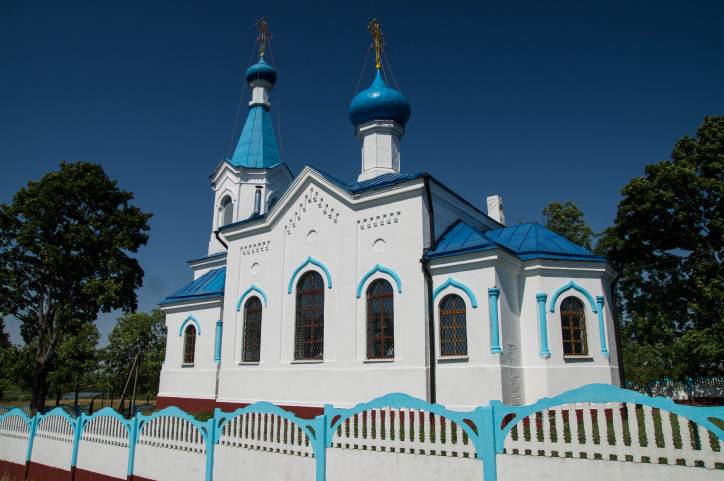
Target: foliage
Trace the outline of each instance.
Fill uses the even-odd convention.
[[[48,377],[49,387],[49,392],[62,394],[68,392],[78,391],[82,389],[87,389],[94,384],[94,376],[99,366],[96,346],[100,337],[95,324],[85,323],[76,334],[63,335],[59,343],[53,365]]]
[[[11,382],[8,369],[6,367],[10,361],[10,355],[11,345],[8,333],[5,330],[4,319],[0,318],[0,365],[5,368],[0,369],[0,399],[2,399],[5,391],[11,387]]]
[[[62,162],[59,170],[46,175],[40,180],[31,182],[15,194],[11,203],[0,205],[0,315],[12,315],[21,321],[21,333],[26,344],[35,346],[32,408],[44,409],[48,385],[48,375],[63,335],[78,333],[83,325],[94,321],[99,311],[107,312],[115,308],[136,309],[136,290],[142,283],[143,272],[136,259],[128,256],[147,242],[150,215],[129,204],[134,195],[118,188],[117,183],[109,178],[99,165],[84,162],[68,163]]]
[[[103,350],[104,372],[107,384],[113,393],[121,393],[137,355],[139,356],[138,385],[138,392],[143,393],[157,392],[161,367],[165,354],[165,344],[166,332],[163,313],[157,309],[147,313],[140,312],[123,314],[119,319],[110,334],[108,346]]]
[[[543,210],[543,214],[546,220],[545,227],[567,238],[576,244],[591,250],[594,232],[586,222],[583,213],[573,201],[567,201],[563,203],[553,202],[548,204]]]
[[[622,340],[627,372],[637,377],[637,381],[650,381],[663,367],[669,376],[679,379],[689,376],[721,375],[724,369],[724,270],[722,264],[724,245],[724,117],[707,117],[699,128],[695,138],[685,136],[676,143],[670,160],[646,166],[644,176],[635,178],[624,187],[615,222],[603,235],[598,245],[621,275],[618,285],[620,306],[623,312]]]

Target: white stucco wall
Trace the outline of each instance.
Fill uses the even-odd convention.
[[[165,308],[167,333],[167,341],[165,359],[162,368],[159,391],[159,396],[174,397],[190,397],[202,399],[211,399],[215,398],[216,378],[216,365],[214,361],[214,349],[216,322],[220,319],[221,311],[220,301],[213,301],[184,306],[180,308],[174,307]],[[201,328],[196,337],[194,365],[190,366],[183,366],[183,332],[179,336],[179,331],[184,321],[192,315],[198,322]]]
[[[209,398],[215,397],[214,330],[217,318],[223,320],[222,354],[216,399],[220,402],[249,403],[262,400],[284,405],[321,407],[324,403],[347,406],[391,392],[402,392],[430,400],[426,281],[420,260],[428,241],[429,220],[423,179],[354,198],[311,170],[305,170],[265,218],[222,231],[227,244],[225,297],[222,306],[194,302],[165,307],[169,332],[168,348],[161,379],[161,396]],[[434,301],[436,400],[453,408],[466,409],[498,399],[511,403],[526,403],[592,382],[618,383],[613,323],[608,288],[611,275],[604,264],[593,262],[522,261],[501,248],[432,260],[433,290],[451,278],[468,286],[477,298],[478,308],[472,306],[468,295],[453,286],[440,293]],[[540,357],[537,294],[543,291],[550,299],[560,286],[572,281],[594,296],[604,295],[608,357],[601,354],[597,316],[585,298],[589,358],[572,360],[563,358],[559,309],[546,313],[550,358]],[[327,271],[333,286],[325,289],[324,360],[299,362],[294,360],[295,282],[308,270],[318,271],[327,285]],[[386,278],[394,288],[395,359],[376,361],[366,359],[366,287],[377,278]],[[450,292],[460,293],[467,305],[468,355],[462,359],[441,359],[439,353],[438,303]],[[492,220],[434,182],[432,188],[436,237],[459,217],[483,230],[498,226]],[[241,296],[253,287],[264,294],[260,362],[241,363],[243,309],[237,310]],[[178,337],[178,326],[191,313],[202,323],[193,369],[181,367],[182,337]],[[498,322],[501,353],[491,353],[491,323],[488,288],[499,288]],[[361,299],[356,298],[357,283],[378,264],[395,272],[403,285],[400,293],[392,276],[377,271],[364,283]],[[217,194],[229,180],[230,170],[217,179]],[[311,257],[315,262],[304,266],[294,278],[291,294],[287,287],[295,271]],[[216,265],[214,260],[194,263],[194,269]],[[263,296],[254,290],[241,299],[241,308],[251,295]],[[568,294],[584,298],[574,289],[558,299],[558,305]]]
[[[706,469],[680,466],[596,460],[530,456],[504,455],[497,455],[498,481],[514,481],[525,480],[548,481],[606,481],[614,480],[631,481],[659,481],[663,480],[678,481],[692,481],[722,479],[722,475],[716,475],[714,471]]]
[[[78,450],[77,468],[121,479],[126,477],[128,462],[128,446],[119,446],[81,440]]]
[[[205,473],[205,453],[173,449],[139,443],[136,448],[134,475],[157,481],[194,481],[204,479]]]
[[[329,402],[345,406],[395,390],[426,398],[424,283],[419,258],[422,248],[421,238],[408,233],[421,231],[421,200],[419,196],[399,195],[393,206],[372,202],[365,205],[354,205],[328,186],[310,181],[299,187],[295,196],[288,200],[288,207],[270,227],[229,241],[222,363],[220,375],[219,401],[249,402],[264,400],[285,404],[320,406]],[[294,278],[292,294],[288,294],[288,285],[295,269],[310,257],[324,264],[331,276],[332,288],[325,288],[324,358],[322,362],[298,362],[293,359],[296,282],[306,270],[316,270],[327,281],[324,269],[312,264],[307,266]],[[381,277],[388,280],[394,288],[395,322],[395,357],[393,361],[366,361],[365,290],[371,281]],[[261,359],[258,364],[240,364],[243,313],[236,310],[239,296],[253,284],[267,293],[268,305],[263,309]],[[387,274],[377,273],[366,281],[360,300],[356,298],[357,283],[377,263],[395,271],[402,281],[402,293],[397,292],[396,282]]]
[[[65,470],[70,470],[70,465],[72,450],[72,443],[46,437],[35,436],[31,458],[31,462],[55,467]]]
[[[315,459],[311,457],[303,457],[294,455],[266,452],[222,445],[218,445],[215,450],[214,481],[237,481],[241,479],[258,480],[276,480],[315,481]]]

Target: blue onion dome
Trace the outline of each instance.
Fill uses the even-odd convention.
[[[256,80],[266,80],[272,85],[276,82],[277,76],[276,72],[273,67],[266,62],[262,56],[257,63],[249,67],[246,71],[246,80],[250,83]]]
[[[388,87],[382,78],[379,69],[374,80],[368,88],[360,92],[353,98],[349,107],[349,117],[352,123],[356,126],[372,120],[393,120],[404,126],[409,119],[411,112],[410,106],[406,98],[402,93],[395,89]]]

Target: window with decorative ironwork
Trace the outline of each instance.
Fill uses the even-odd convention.
[[[382,278],[372,282],[368,287],[366,296],[367,302],[367,359],[394,359],[394,323],[393,290],[391,284]]]
[[[323,360],[324,318],[324,285],[321,275],[315,271],[310,271],[301,276],[297,283],[296,296],[295,341],[295,349],[294,356],[295,360]]]
[[[258,297],[254,296],[248,299],[244,306],[244,320],[242,336],[242,362],[259,362],[260,358],[260,347],[262,319],[262,305],[261,301]]]
[[[588,355],[585,315],[585,309],[583,303],[578,299],[574,297],[568,297],[561,302],[560,310],[562,329],[563,349],[564,355],[571,356],[584,355]]]
[[[439,305],[440,345],[440,356],[464,356],[468,355],[467,342],[466,313],[466,307],[463,299],[459,295],[451,294],[443,298]]]
[[[185,328],[184,332],[183,355],[183,365],[194,365],[195,355],[196,329],[194,325],[190,324]]]

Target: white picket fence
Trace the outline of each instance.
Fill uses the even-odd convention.
[[[707,430],[683,417],[650,406],[631,403],[577,403],[544,410],[526,417],[513,428],[505,441],[505,454],[594,459],[616,461],[705,467],[711,469],[724,468],[724,454],[718,438]]]
[[[307,436],[299,426],[277,415],[268,413],[256,413],[252,412],[238,415],[230,420],[223,426],[219,444],[225,446],[307,457],[314,457],[314,452]]]
[[[76,458],[78,468],[119,479],[129,474],[156,480],[230,481],[242,478],[305,481],[396,481],[400,479],[431,481],[442,479],[500,481],[523,479],[590,480],[654,478],[693,481],[724,473],[723,433],[724,408],[695,408],[607,386],[592,385],[526,406],[508,406],[495,402],[471,411],[454,411],[402,394],[391,394],[351,408],[325,407],[324,414],[312,420],[301,419],[265,402],[230,413],[214,412],[214,418],[201,422],[174,407],[149,416],[140,415],[129,420],[111,411],[73,419],[61,410],[30,419],[16,411],[0,415],[0,459],[21,465],[34,432],[31,462],[68,470]]]
[[[467,434],[458,424],[445,417],[420,409],[394,409],[387,407],[358,412],[338,426],[332,444],[332,448],[366,450],[373,451],[468,458],[476,458],[476,451]]]

